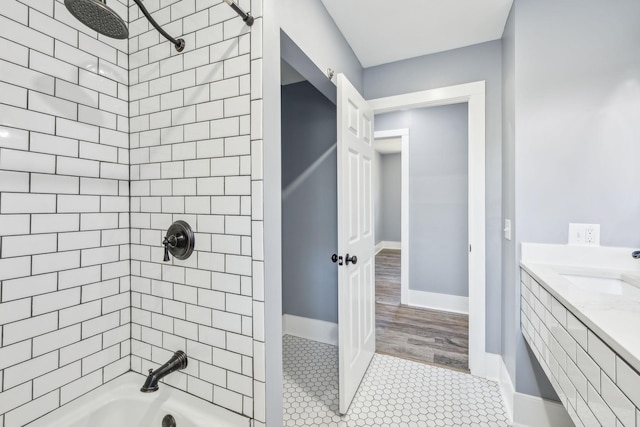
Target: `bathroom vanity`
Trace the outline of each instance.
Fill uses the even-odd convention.
[[[631,258],[632,249],[531,244],[523,244],[521,267],[521,329],[524,337],[539,362],[576,426],[636,426],[640,424],[640,261]]]

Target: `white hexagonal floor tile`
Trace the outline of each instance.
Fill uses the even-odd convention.
[[[498,385],[494,382],[459,372],[384,355],[376,354],[358,390],[348,414],[344,416],[338,415],[338,349],[334,346],[287,335],[283,340],[284,372],[284,426],[306,425],[336,427],[367,426],[481,426],[508,427],[508,422]]]

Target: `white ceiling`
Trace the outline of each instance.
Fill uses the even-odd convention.
[[[405,0],[401,1],[375,0],[321,0],[325,7],[354,51],[364,68],[410,58],[476,44],[501,38],[513,0]]]

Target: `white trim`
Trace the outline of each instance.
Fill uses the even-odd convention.
[[[515,391],[510,375],[502,357],[500,357],[499,364],[499,375],[498,380],[500,387],[501,393],[506,410],[508,416],[509,424],[513,424],[514,414],[514,399]]]
[[[420,291],[410,289],[408,292],[408,305],[412,306],[442,311],[465,314],[469,314],[469,299],[466,297]]]
[[[262,76],[262,83],[257,90],[262,94],[263,104],[257,103],[255,108],[261,108],[263,113],[262,132],[263,141],[251,141],[255,161],[252,178],[261,181],[254,181],[252,185],[252,200],[262,200],[263,206],[262,212],[254,207],[255,220],[264,219],[263,253],[263,263],[253,260],[253,283],[262,285],[264,291],[259,295],[264,297],[264,304],[256,303],[256,307],[262,306],[264,310],[264,322],[263,327],[254,331],[257,338],[259,333],[264,332],[264,357],[255,357],[256,373],[263,367],[270,367],[264,370],[264,388],[256,388],[255,399],[261,405],[256,405],[253,416],[257,419],[266,421],[265,425],[274,426],[283,425],[282,312],[282,193],[281,124],[281,88],[280,84],[281,40],[281,12],[280,1],[268,1],[263,6],[263,19],[262,27],[263,43],[263,58],[261,66],[257,66],[254,71]],[[257,311],[255,319],[260,319]]]
[[[409,189],[410,185],[409,174],[409,132],[407,128],[406,134],[402,135],[401,172],[401,303],[408,304],[409,298],[409,270],[410,266],[409,249],[410,236],[409,229]]]
[[[370,100],[367,101],[373,108],[377,114],[407,109],[437,106],[454,104],[468,102],[471,97],[478,95],[484,95],[485,91],[485,81],[478,81],[469,83],[422,91],[421,91]]]
[[[485,355],[485,378],[499,382],[500,382],[501,368],[503,364],[501,354],[487,353]]]
[[[574,425],[568,413],[562,404],[526,394],[515,392],[511,378],[504,362],[501,356],[494,355],[498,357],[499,369],[499,381],[501,392],[508,417],[509,423],[514,427],[573,427]]]
[[[402,246],[401,242],[391,241],[382,241],[375,245],[374,252],[376,254],[382,250],[387,249],[397,250],[401,250]]]
[[[375,139],[380,138],[400,137],[402,146],[401,151],[401,248],[401,287],[401,304],[409,304],[409,241],[410,239],[409,226],[409,128],[382,131],[377,131],[373,134]]]
[[[283,335],[291,335],[332,345],[338,346],[338,324],[321,320],[314,319],[285,314],[282,317],[283,331]]]
[[[486,238],[485,205],[485,81],[478,81],[454,86],[376,99],[368,101],[376,114],[405,109],[454,104],[468,102],[469,116],[469,183],[468,187],[469,199],[469,243],[473,249],[469,254],[469,369],[473,375],[485,377],[485,352],[486,318],[485,308],[486,292],[485,274],[486,266],[485,242]],[[403,243],[407,240],[402,236]]]
[[[514,414],[513,427],[574,427],[575,425],[572,421],[567,411],[562,404],[548,400],[533,396],[516,392],[514,395]]]

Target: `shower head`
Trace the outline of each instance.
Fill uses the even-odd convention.
[[[121,39],[128,39],[129,32],[125,21],[121,18],[110,8],[106,4],[106,0],[64,0],[65,5],[72,15],[87,26],[101,34],[112,38]],[[178,52],[182,52],[185,47],[185,41],[182,39],[175,39],[160,27],[141,2],[141,0],[132,0],[137,4],[144,15],[158,32],[173,44]]]
[[[119,39],[128,39],[129,32],[126,24],[122,18],[110,8],[106,4],[106,0],[64,0],[65,5],[71,14],[81,22],[99,33],[112,38]]]

